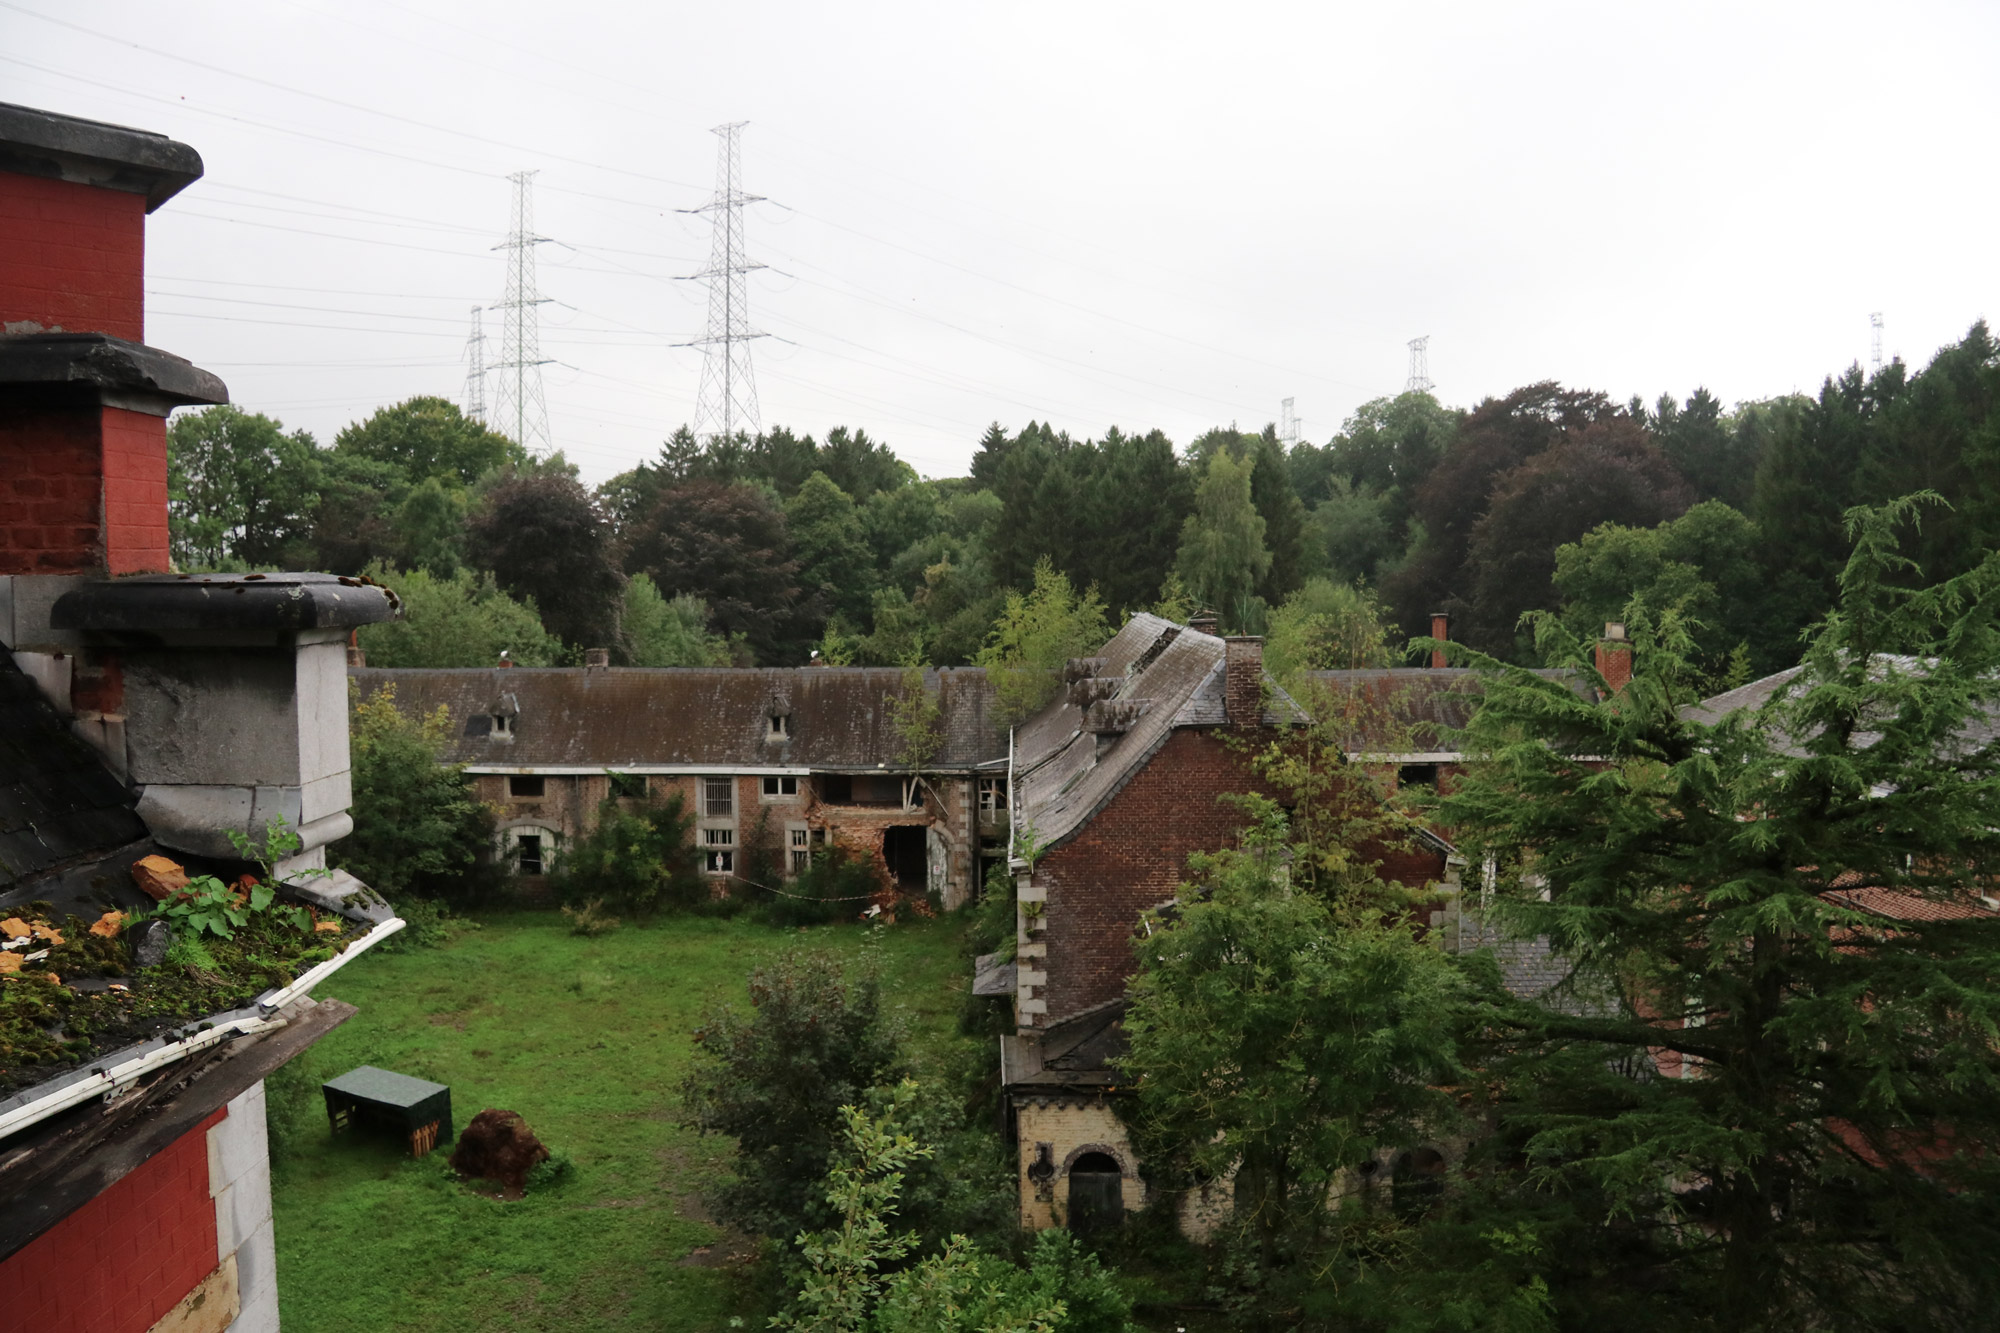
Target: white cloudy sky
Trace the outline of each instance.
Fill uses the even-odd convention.
[[[595,4],[0,0],[0,99],[155,129],[197,146],[209,173],[150,222],[148,340],[221,372],[239,402],[330,439],[343,423],[413,393],[461,394],[468,310],[500,299],[510,171],[538,168],[537,230],[566,244],[540,247],[548,398],[556,441],[594,482],[636,463],[695,407],[702,292],[674,279],[706,261],[706,219],[680,215],[712,190],[716,123],[743,119],[747,185],[772,201],[749,211],[754,322],[776,336],[755,346],[764,421],[812,432],[863,425],[930,476],[960,473],[986,423],[1048,420],[1079,435],[1160,427],[1182,443],[1211,424],[1262,425],[1292,396],[1308,437],[1324,441],[1358,403],[1402,388],[1409,338],[1426,333],[1439,396],[1463,404],[1544,377],[1624,396],[1708,386],[1729,402],[1803,388],[1869,353],[1869,311],[1885,312],[1888,350],[1919,362],[1994,309],[2000,278],[1989,103],[2000,58],[2000,8],[1989,3],[1587,4]]]

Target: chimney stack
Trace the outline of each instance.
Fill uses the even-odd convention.
[[[1188,619],[1187,628],[1202,633],[1213,635],[1217,634],[1219,627],[1219,616],[1212,610],[1204,609],[1198,611]]]
[[[143,264],[145,216],[203,174],[194,149],[156,134],[0,104],[0,416],[0,576],[97,576],[168,571],[166,416],[174,407],[227,401],[222,381],[186,361],[143,344]]]
[[[1263,711],[1262,686],[1263,679],[1262,638],[1253,636],[1230,636],[1225,639],[1225,718],[1230,725],[1251,728],[1260,724]]]
[[[1606,622],[1604,634],[1595,649],[1595,666],[1610,693],[1615,696],[1622,691],[1631,679],[1633,658],[1632,648],[1624,623]]]
[[[604,670],[610,667],[610,657],[608,648],[586,648],[584,652],[584,664],[587,669]]]
[[[1450,614],[1443,612],[1432,612],[1431,617],[1431,638],[1441,642],[1449,639]],[[1444,669],[1447,665],[1447,658],[1444,648],[1437,647],[1432,650],[1430,665],[1431,669]]]

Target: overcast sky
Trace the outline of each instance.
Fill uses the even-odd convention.
[[[343,424],[414,393],[462,397],[469,310],[501,299],[511,171],[536,168],[539,253],[547,395],[555,440],[594,483],[643,460],[695,407],[705,294],[684,280],[708,258],[707,217],[682,215],[713,191],[717,123],[742,119],[746,186],[771,201],[748,209],[752,315],[763,422],[815,433],[862,425],[929,476],[961,474],[986,424],[1046,420],[1080,437],[1160,427],[1181,444],[1212,424],[1260,427],[1292,396],[1307,438],[1324,442],[1358,404],[1404,387],[1410,338],[1426,334],[1438,396],[1461,405],[1546,377],[1624,397],[1707,386],[1728,403],[1802,389],[1869,354],[1869,312],[1885,313],[1887,352],[1919,363],[1994,309],[2000,274],[1990,119],[2000,52],[2000,6],[1989,4],[1572,4],[595,4],[0,0],[0,99],[157,130],[196,146],[208,174],[150,220],[148,340],[221,373],[238,403],[330,440]]]

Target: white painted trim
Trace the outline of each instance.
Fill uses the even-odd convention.
[[[258,1034],[284,1026],[289,1020],[277,1016],[279,1010],[372,946],[405,926],[403,919],[393,918],[377,925],[332,958],[310,969],[288,986],[259,997],[252,1011],[236,1011],[240,1016],[204,1029],[189,1031],[207,1020],[193,1020],[182,1031],[189,1035],[116,1064],[92,1069],[86,1077],[70,1082],[39,1099],[29,1101],[0,1116],[0,1138],[96,1097],[111,1094],[147,1073],[196,1054],[232,1036]]]
[[[1411,764],[1428,763],[1459,763],[1464,761],[1464,752],[1354,752],[1347,755],[1350,762]]]

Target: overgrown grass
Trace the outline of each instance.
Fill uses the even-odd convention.
[[[485,916],[443,948],[361,958],[331,979],[318,994],[354,1003],[362,1011],[271,1082],[278,1281],[287,1333],[464,1333],[513,1330],[723,1330],[756,1299],[724,1266],[702,1265],[727,1249],[698,1199],[727,1167],[729,1144],[678,1128],[678,1091],[696,1022],[714,1002],[743,1003],[747,971],[782,949],[804,943],[853,957],[871,948],[881,962],[887,995],[908,1013],[911,1038],[927,1063],[947,1060],[968,1041],[955,1030],[966,977],[957,921],[918,921],[880,929],[870,947],[860,926],[781,931],[743,921],[677,917],[582,938],[556,913]],[[576,1169],[557,1186],[508,1204],[472,1193],[448,1174],[441,1151],[414,1163],[388,1141],[327,1135],[318,1083],[364,1063],[449,1083],[457,1128],[487,1106],[518,1111],[552,1152],[571,1158]]]

